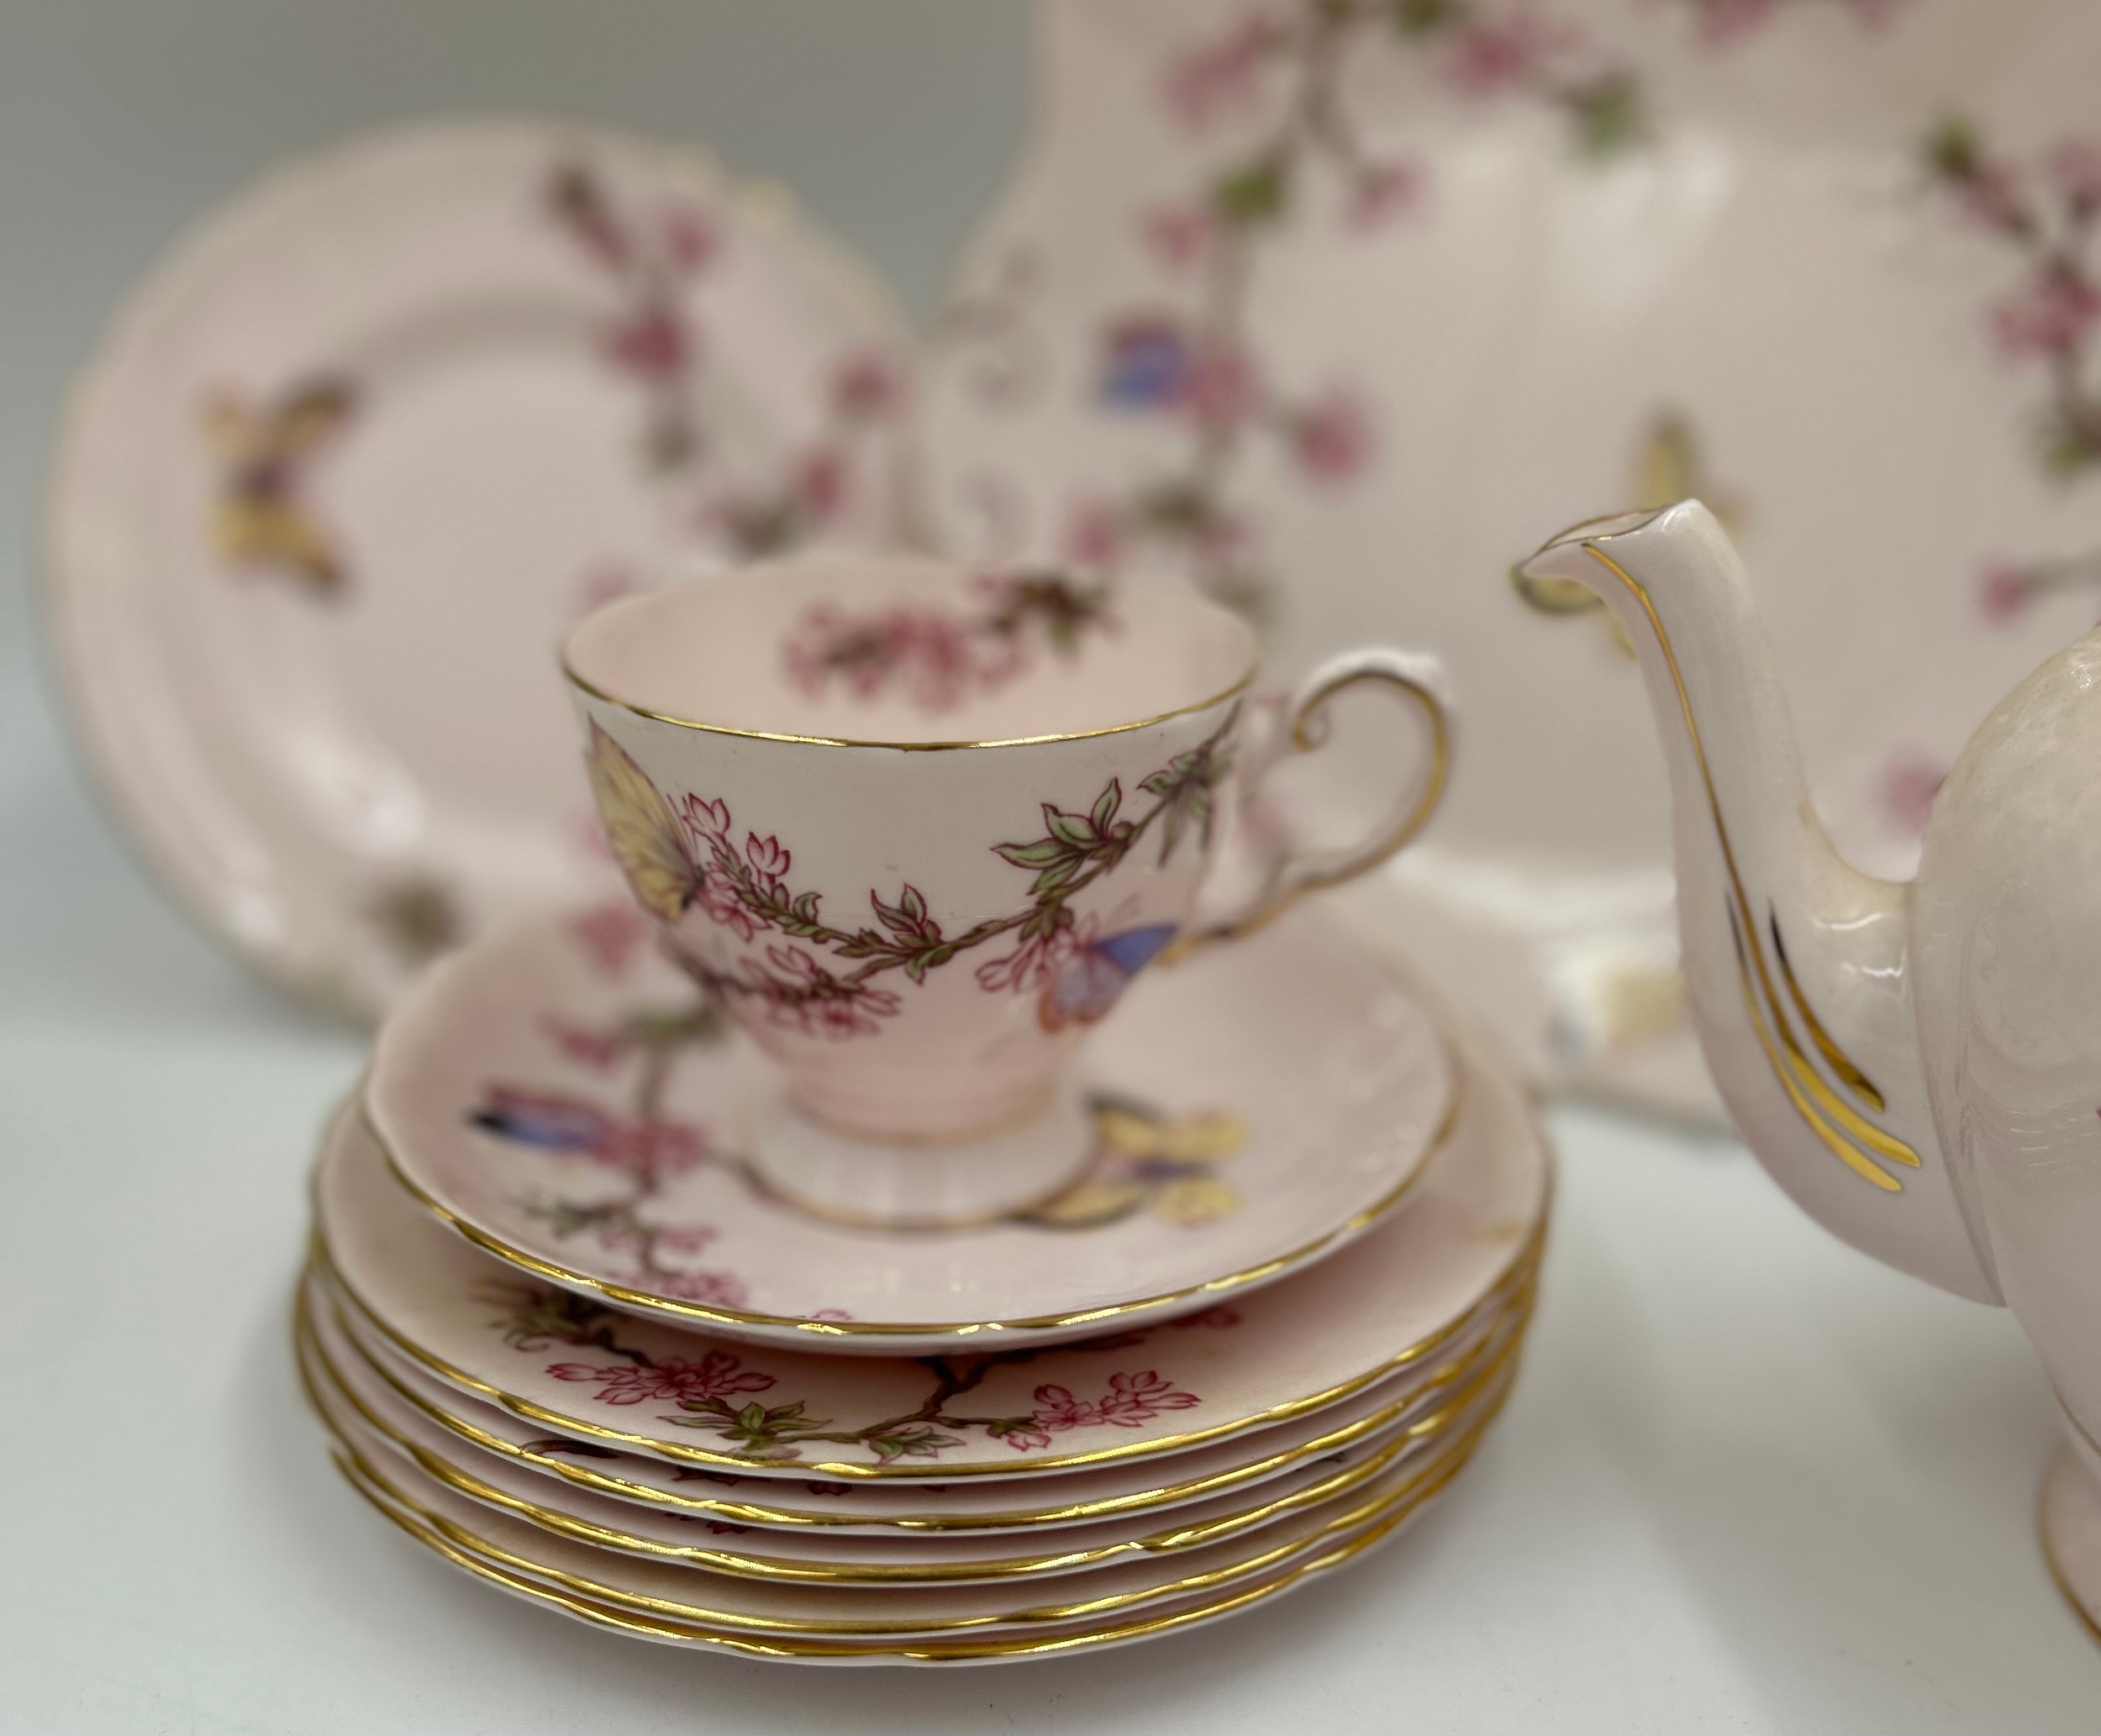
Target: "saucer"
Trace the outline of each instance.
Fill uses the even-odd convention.
[[[338,1117],[314,1181],[319,1248],[332,1278],[392,1348],[438,1378],[571,1439],[761,1478],[939,1481],[1036,1476],[1177,1454],[1308,1417],[1436,1358],[1474,1323],[1474,1311],[1530,1270],[1545,1227],[1551,1163],[1524,1087],[1503,1065],[1461,1044],[1462,1103],[1450,1137],[1407,1212],[1293,1277],[1166,1323],[1072,1344],[919,1357],[849,1356],[751,1346],[722,1335],[635,1318],[517,1271],[457,1237],[392,1181],[383,1156],[352,1113]]]
[[[1181,1524],[1192,1504],[1232,1493],[1242,1496],[1313,1461],[1347,1451],[1419,1416],[1524,1333],[1533,1295],[1533,1270],[1528,1264],[1471,1313],[1462,1331],[1430,1359],[1323,1409],[1261,1431],[1177,1453],[1165,1470],[1145,1460],[1058,1474],[1031,1506],[1027,1481],[963,1479],[953,1484],[852,1483],[747,1476],[669,1463],[649,1455],[550,1434],[543,1425],[440,1381],[386,1344],[315,1268],[316,1313],[331,1342],[379,1381],[394,1400],[461,1444],[518,1464],[547,1479],[630,1503],[754,1529],[921,1537],[1070,1529],[1100,1520],[1167,1512]]]
[[[1058,1637],[1072,1625],[1129,1623],[1193,1599],[1227,1599],[1313,1563],[1372,1532],[1398,1525],[1464,1468],[1493,1415],[1485,1411],[1451,1438],[1346,1495],[1243,1536],[1165,1558],[1120,1562],[1048,1582],[866,1586],[774,1584],[630,1556],[566,1539],[471,1501],[373,1441],[353,1419],[323,1415],[343,1468],[359,1491],[398,1520],[413,1521],[443,1542],[455,1561],[514,1576],[558,1597],[578,1597],[645,1622],[671,1623],[761,1640],[853,1645]]]
[[[1248,939],[1139,976],[1077,1064],[1089,1114],[1052,1190],[969,1228],[926,1234],[875,1231],[821,1217],[774,1186],[766,1153],[780,1117],[778,1071],[653,951],[610,964],[565,920],[540,919],[467,949],[423,983],[381,1033],[363,1099],[371,1130],[407,1190],[475,1245],[524,1274],[640,1314],[760,1344],[871,1354],[923,1354],[1047,1344],[1149,1323],[1246,1295],[1338,1251],[1403,1204],[1454,1124],[1461,1092],[1439,1014],[1399,971],[1335,927],[1301,913]],[[866,1148],[862,1163],[895,1174],[899,1191],[940,1152]]]
[[[1151,1524],[1120,1516],[1062,1528],[1040,1540],[1003,1533],[861,1536],[808,1529],[771,1530],[698,1518],[578,1490],[452,1439],[387,1389],[333,1330],[310,1281],[297,1333],[302,1370],[313,1402],[333,1428],[355,1427],[359,1435],[469,1499],[577,1543],[742,1577],[817,1585],[961,1584],[1076,1575],[1128,1559],[1162,1558],[1244,1535],[1366,1488],[1400,1463],[1485,1424],[1512,1381],[1519,1334],[1500,1334],[1496,1354],[1478,1360],[1466,1379],[1417,1407],[1420,1414],[1266,1483],[1257,1491],[1200,1500]]]
[[[71,713],[98,781],[162,881],[219,940],[295,990],[367,1014],[387,1007],[432,955],[522,911],[601,897],[596,944],[617,950],[640,933],[601,844],[552,652],[562,632],[601,600],[675,574],[818,539],[872,545],[897,536],[904,328],[867,271],[772,190],[739,183],[693,153],[570,123],[501,120],[385,130],[278,171],[207,218],[161,262],[117,320],[76,394],[57,453],[49,510],[49,623]]]

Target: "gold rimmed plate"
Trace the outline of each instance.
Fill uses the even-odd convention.
[[[1435,1008],[1400,970],[1330,923],[1301,913],[1243,942],[1139,977],[1080,1056],[1090,1142],[1053,1192],[1003,1215],[938,1234],[885,1233],[817,1216],[770,1187],[756,1148],[777,1128],[778,1071],[671,966],[645,949],[616,960],[558,918],[519,926],[469,950],[427,981],[382,1032],[362,1101],[371,1133],[403,1187],[449,1228],[520,1273],[631,1313],[770,1347],[908,1355],[1040,1346],[1144,1324],[1240,1297],[1328,1257],[1406,1207],[1460,1113],[1464,1086]]]
[[[1481,1407],[1462,1428],[1361,1489],[1244,1536],[1166,1558],[1121,1563],[1045,1583],[864,1587],[768,1584],[680,1565],[646,1560],[562,1538],[471,1501],[376,1444],[355,1421],[324,1417],[345,1468],[362,1492],[399,1517],[413,1519],[479,1564],[653,1623],[684,1624],[763,1640],[865,1644],[1055,1636],[1072,1624],[1108,1625],[1172,1609],[1183,1600],[1224,1598],[1304,1565],[1388,1520],[1398,1520],[1444,1486],[1469,1459],[1494,1416],[1493,1403]]]
[[[1524,1326],[1536,1283],[1530,1262],[1474,1310],[1461,1332],[1434,1357],[1316,1412],[1256,1432],[1180,1452],[1165,1469],[1143,1459],[1063,1473],[1040,1489],[1033,1505],[1029,1481],[968,1479],[942,1484],[765,1478],[666,1461],[648,1455],[550,1433],[540,1423],[439,1381],[387,1343],[317,1265],[311,1275],[314,1310],[329,1340],[394,1400],[461,1447],[508,1460],[550,1480],[613,1499],[726,1524],[773,1530],[920,1535],[1058,1531],[1114,1518],[1159,1526],[1190,1504],[1250,1491],[1312,1461],[1350,1450],[1430,1407]]]
[[[1499,1400],[1514,1376],[1523,1323],[1521,1313],[1459,1362],[1457,1379],[1430,1391],[1399,1420],[1351,1446],[1308,1461],[1251,1491],[1198,1501],[1156,1521],[1123,1515],[1068,1527],[1025,1542],[1006,1533],[845,1535],[819,1529],[770,1530],[627,1502],[547,1478],[449,1436],[387,1389],[331,1324],[325,1302],[310,1281],[301,1302],[295,1338],[310,1398],[333,1426],[348,1426],[453,1491],[572,1542],[754,1579],[817,1585],[966,1583],[1069,1576],[1122,1561],[1184,1553],[1241,1536],[1372,1486],[1397,1465],[1463,1431]]]
[[[1066,1345],[918,1357],[845,1357],[751,1347],[714,1334],[635,1318],[551,1284],[529,1279],[455,1235],[398,1187],[355,1114],[337,1118],[314,1183],[321,1249],[332,1278],[390,1348],[439,1379],[568,1439],[758,1478],[919,1481],[1026,1477],[1177,1454],[1312,1416],[1407,1370],[1428,1366],[1468,1329],[1481,1306],[1530,1266],[1545,1228],[1551,1165],[1524,1087],[1498,1064],[1467,1051],[1462,1111],[1409,1210],[1315,1266],[1219,1307]]]

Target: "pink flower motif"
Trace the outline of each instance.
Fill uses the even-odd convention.
[[[612,979],[623,976],[650,933],[649,921],[630,899],[621,897],[600,903],[570,919],[569,933],[598,974]]]
[[[812,523],[823,524],[835,519],[846,506],[850,491],[850,471],[845,455],[831,447],[819,447],[804,455],[796,465],[793,478],[794,492]]]
[[[725,842],[730,823],[730,813],[721,799],[704,800],[689,792],[682,804],[680,817],[688,831],[697,838],[704,838],[719,842]]]
[[[616,1406],[725,1397],[737,1393],[763,1391],[776,1385],[774,1376],[742,1367],[740,1357],[726,1351],[713,1350],[698,1360],[665,1357],[647,1368],[624,1364],[599,1367],[572,1363],[550,1365],[546,1372],[564,1381],[595,1384],[599,1389],[592,1395],[598,1402]]]
[[[1155,1371],[1147,1370],[1134,1374],[1119,1372],[1110,1376],[1109,1389],[1096,1407],[1100,1421],[1116,1426],[1135,1428],[1162,1412],[1194,1407],[1201,1402],[1196,1395],[1178,1389]]]
[[[687,327],[673,310],[659,303],[647,306],[613,328],[607,339],[607,352],[613,363],[643,379],[656,381],[673,377],[687,371],[692,358],[692,339]]]
[[[1372,230],[1420,205],[1425,179],[1420,167],[1413,162],[1394,161],[1372,166],[1359,175],[1350,187],[1346,208],[1349,226],[1361,232]]]
[[[1459,25],[1451,52],[1443,66],[1444,76],[1454,89],[1470,98],[1485,99],[1540,83],[1556,59],[1580,47],[1581,35],[1572,27],[1551,23],[1521,6],[1499,18],[1476,18]]]
[[[1010,1429],[1000,1437],[1006,1445],[1017,1451],[1024,1451],[1048,1448],[1051,1443],[1050,1434],[1043,1428],[1032,1427]]]
[[[1746,37],[1766,24],[1777,9],[1780,0],[1699,0],[1698,34],[1704,46],[1720,47]]]
[[[2062,196],[2078,214],[2087,215],[2101,209],[2101,143],[2085,139],[2067,139],[2055,147],[2047,160],[2047,172]]]
[[[1215,239],[1216,227],[1209,213],[1202,208],[1179,205],[1156,208],[1141,218],[1141,234],[1146,245],[1164,266],[1178,270],[1191,267],[1202,261]]]
[[[745,858],[761,877],[777,883],[786,876],[792,865],[792,854],[779,843],[777,836],[770,835],[761,840],[755,832],[748,832],[745,847]]]
[[[1046,936],[1030,936],[1011,951],[978,965],[974,975],[982,989],[990,992],[1007,991],[1024,994],[1041,987],[1068,960],[1093,940],[1099,923],[1091,914]]]
[[[719,1232],[711,1226],[692,1225],[661,1228],[656,1232],[659,1246],[678,1252],[698,1253],[719,1238]]]
[[[771,920],[746,906],[735,883],[722,872],[711,869],[703,876],[692,904],[717,925],[728,928],[745,942],[752,940],[760,931],[771,927]]]
[[[700,207],[683,206],[667,212],[661,219],[661,234],[666,258],[685,276],[698,274],[711,262],[722,245],[722,234],[712,215]]]
[[[814,1310],[807,1318],[813,1321],[850,1322],[855,1317],[848,1311],[835,1307]],[[845,1486],[823,1486],[822,1492],[843,1492]],[[820,1486],[808,1485],[813,1491],[818,1491]]]
[[[2024,614],[2031,599],[2032,589],[2026,570],[2015,563],[1998,560],[1988,566],[1981,576],[1978,588],[1978,608],[1985,622],[2002,626]]]
[[[1033,1395],[1035,1403],[1033,1421],[1037,1429],[1045,1433],[1044,1444],[1048,1444],[1048,1434],[1085,1426],[1096,1419],[1095,1407],[1077,1399],[1070,1389],[1060,1385],[1048,1384],[1037,1387]]]
[[[647,1274],[646,1282],[674,1297],[707,1306],[735,1308],[741,1307],[748,1297],[745,1284],[731,1275],[713,1271],[677,1270]]]
[[[1293,418],[1289,431],[1292,450],[1303,474],[1314,483],[1333,487],[1353,480],[1368,461],[1373,442],[1370,418],[1360,398],[1346,388],[1336,388]]]
[[[2062,358],[2076,350],[2101,313],[2101,292],[2077,268],[2068,266],[2043,272],[1993,306],[1989,312],[1994,333],[2002,351],[2010,357]]]
[[[872,350],[850,355],[839,365],[833,374],[830,392],[834,408],[841,417],[852,421],[869,421],[886,417],[896,408],[902,395],[902,383],[898,368],[890,356]]]
[[[1908,838],[1922,837],[1930,819],[1934,802],[1946,774],[1946,765],[1930,756],[1917,751],[1905,751],[1895,756],[1882,774],[1880,797],[1883,816],[1895,832]]]
[[[627,1049],[626,1039],[616,1030],[603,1031],[574,1024],[550,1014],[540,1022],[543,1031],[566,1058],[599,1071],[609,1068]]]
[[[1207,128],[1228,111],[1245,107],[1252,97],[1265,63],[1272,51],[1287,40],[1287,32],[1275,21],[1259,14],[1250,14],[1224,37],[1192,50],[1171,64],[1163,83],[1163,96],[1168,109],[1181,124],[1194,131]]]
[[[1217,345],[1194,357],[1181,397],[1181,405],[1198,425],[1211,429],[1228,429],[1244,420],[1255,408],[1259,391],[1253,360],[1244,350]]]
[[[701,1129],[686,1123],[659,1120],[647,1120],[621,1125],[606,1143],[589,1154],[595,1160],[648,1181],[689,1171],[707,1162],[709,1154],[708,1141]]]
[[[767,959],[787,981],[788,986],[799,987],[814,986],[827,976],[810,954],[798,946],[770,944],[766,950]]]
[[[1091,499],[1077,503],[1067,513],[1061,542],[1066,562],[1082,569],[1100,571],[1115,567],[1124,551],[1125,529],[1122,516],[1112,504]]]

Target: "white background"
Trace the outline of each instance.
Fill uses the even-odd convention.
[[[596,0],[529,5],[524,0],[6,0],[0,14],[0,1729],[29,1732],[1042,1731],[2046,1729],[2101,1728],[2101,1652],[2051,1589],[2032,1538],[2033,1486],[2054,1441],[2047,1391],[2011,1322],[1874,1268],[1799,1218],[1740,1150],[1570,1110],[1553,1117],[1565,1155],[1558,1218],[1527,1370],[1504,1423],[1451,1499],[1396,1547],[1242,1621],[1118,1653],[989,1671],[818,1673],[673,1653],[582,1629],[465,1581],[378,1523],[334,1478],[293,1389],[283,1317],[303,1234],[303,1169],[324,1107],[355,1076],[361,1039],[286,1005],[181,926],[94,811],[65,754],[35,664],[32,544],[45,442],[63,386],[117,298],[187,216],[288,153],[389,118],[478,108],[567,113],[706,140],[735,166],[783,180],[930,313],[947,259],[1012,158],[1026,113],[1026,18],[1017,0]]]

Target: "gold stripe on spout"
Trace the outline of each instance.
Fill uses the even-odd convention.
[[[1794,1034],[1761,945],[1759,932],[1739,870],[1703,741],[1671,639],[1644,586],[1593,543],[1585,542],[1584,552],[1614,575],[1641,606],[1672,676],[1684,723],[1707,796],[1730,886],[1728,910],[1748,1017],[1777,1082],[1805,1124],[1851,1170],[1886,1192],[1901,1192],[1903,1183],[1874,1160],[1877,1158],[1915,1170],[1922,1165],[1919,1154],[1910,1145],[1869,1122],[1838,1096],[1811,1063]],[[1772,932],[1790,993],[1817,1046],[1839,1077],[1879,1110],[1886,1107],[1881,1093],[1835,1044],[1810,1010],[1786,962],[1776,919]]]
[[[1814,1044],[1835,1073],[1856,1095],[1878,1112],[1887,1112],[1885,1097],[1837,1045],[1809,1004],[1791,967],[1776,915],[1768,908],[1769,929],[1782,977],[1797,1011]]]

